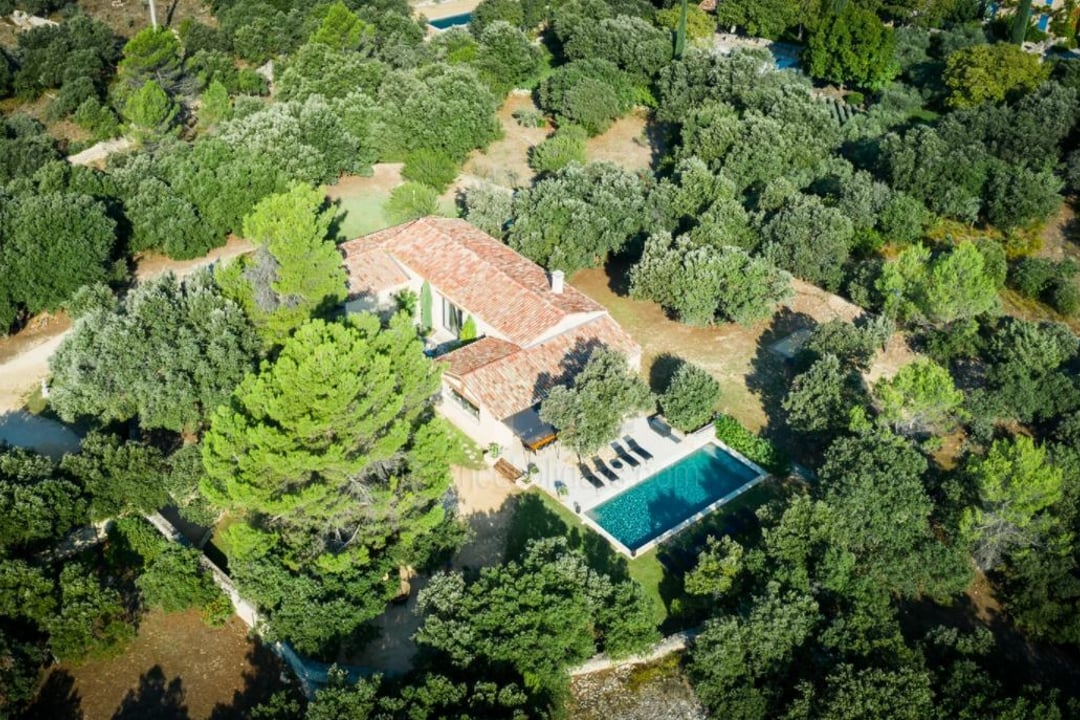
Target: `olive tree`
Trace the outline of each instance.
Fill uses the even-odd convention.
[[[616,351],[599,347],[591,355],[581,372],[575,375],[573,387],[559,385],[551,389],[540,405],[540,418],[558,429],[561,442],[575,451],[579,456],[591,454],[616,437],[622,422],[633,412],[645,410],[653,406],[653,397],[644,382],[631,371],[624,356]]]

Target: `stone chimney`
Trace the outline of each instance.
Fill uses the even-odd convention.
[[[564,272],[561,270],[553,270],[550,274],[551,291],[555,294],[562,294],[564,289]]]

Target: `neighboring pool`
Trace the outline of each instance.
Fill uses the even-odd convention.
[[[433,20],[429,20],[429,24],[433,27],[440,30],[444,30],[452,27],[468,25],[471,21],[472,17],[472,11],[460,14],[454,15]]]
[[[775,65],[777,69],[783,70],[787,69],[798,68],[800,62],[799,58],[785,55],[780,55],[775,58]]]
[[[586,515],[632,552],[637,550],[758,477],[758,472],[717,445],[710,443],[704,447],[626,491],[588,511]]]

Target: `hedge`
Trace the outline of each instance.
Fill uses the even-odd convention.
[[[790,461],[784,453],[778,449],[769,441],[749,431],[736,418],[722,414],[717,416],[714,422],[716,437],[731,448],[774,475],[782,476],[787,474],[790,468]]]

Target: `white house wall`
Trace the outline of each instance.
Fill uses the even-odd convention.
[[[511,429],[495,417],[484,407],[479,407],[479,417],[475,418],[457,405],[451,397],[449,388],[444,384],[442,390],[443,396],[442,400],[438,405],[439,412],[483,448],[487,448],[492,443],[496,443],[502,447],[507,448],[518,442]]]

